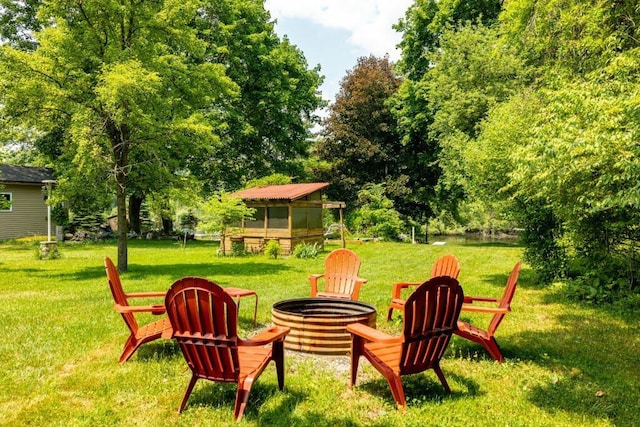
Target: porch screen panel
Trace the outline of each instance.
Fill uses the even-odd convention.
[[[292,217],[293,215],[292,224],[293,229],[307,229],[307,208],[294,207],[292,210]]]
[[[323,227],[322,220],[322,208],[308,208],[308,227],[311,228],[321,228]]]
[[[253,216],[255,218],[252,220],[245,220],[245,228],[264,228],[265,208],[263,207],[257,207]]]
[[[288,229],[288,207],[269,207],[267,210],[268,214],[267,227],[271,229]]]

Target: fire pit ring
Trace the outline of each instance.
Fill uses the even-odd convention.
[[[281,301],[272,305],[272,318],[275,325],[289,327],[291,332],[285,337],[285,349],[319,354],[332,355],[346,354],[350,351],[351,337],[346,330],[347,325],[353,323],[362,323],[371,327],[375,327],[377,314],[374,306],[363,302],[343,299],[321,298],[301,298]]]

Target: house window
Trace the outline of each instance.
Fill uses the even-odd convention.
[[[4,193],[0,193],[0,212],[12,212],[12,193],[6,193],[2,192]]]
[[[268,207],[268,228],[273,229],[288,229],[288,207]]]

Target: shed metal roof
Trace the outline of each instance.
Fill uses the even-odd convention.
[[[0,165],[0,182],[22,183],[35,184],[40,184],[45,180],[55,180],[53,169],[45,168],[24,166],[4,165]]]
[[[258,188],[252,188],[238,191],[233,193],[234,196],[242,198],[244,200],[286,200],[290,201],[298,199],[308,195],[316,191],[321,190],[329,186],[329,183],[303,183],[299,184],[295,184],[275,185]]]

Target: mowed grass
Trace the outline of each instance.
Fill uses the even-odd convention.
[[[507,359],[502,365],[492,361],[481,347],[455,336],[441,364],[453,392],[447,397],[433,371],[403,378],[409,407],[405,414],[397,412],[387,382],[363,359],[356,388],[349,389],[349,356],[321,357],[285,351],[285,392],[278,391],[274,365],[269,366],[254,385],[242,424],[288,426],[412,426],[435,425],[472,426],[633,426],[640,421],[640,320],[637,306],[595,307],[568,303],[558,286],[540,287],[534,284],[532,271],[524,264],[512,310],[498,330],[497,338]],[[114,242],[102,244],[62,244],[60,260],[36,260],[34,244],[0,244],[0,425],[112,426],[117,425],[233,425],[235,385],[199,381],[183,414],[176,413],[191,374],[174,342],[162,339],[142,346],[130,361],[120,366],[117,361],[128,333],[120,316],[114,310],[103,266],[104,255],[116,260],[116,247]],[[269,259],[263,256],[216,258],[217,243],[188,241],[186,248],[172,241],[151,242],[134,240],[130,242],[129,271],[121,276],[126,291],[166,290],[174,280],[187,275],[204,276],[222,285],[255,289],[259,295],[258,327],[252,328],[252,299],[242,300],[240,311],[241,336],[250,336],[271,323],[271,305],[282,299],[309,296],[308,274],[322,272],[324,255],[338,246],[329,244],[317,259]],[[451,240],[443,246],[384,243],[348,244],[362,259],[361,276],[369,279],[359,298],[378,307],[378,328],[397,335],[402,327],[399,313],[391,323],[384,320],[394,281],[422,281],[428,277],[432,262],[444,253],[455,253],[461,264],[460,280],[467,295],[500,296],[509,272],[521,258],[523,249],[512,243],[473,243]],[[479,314],[462,316],[484,328],[489,319]]]

